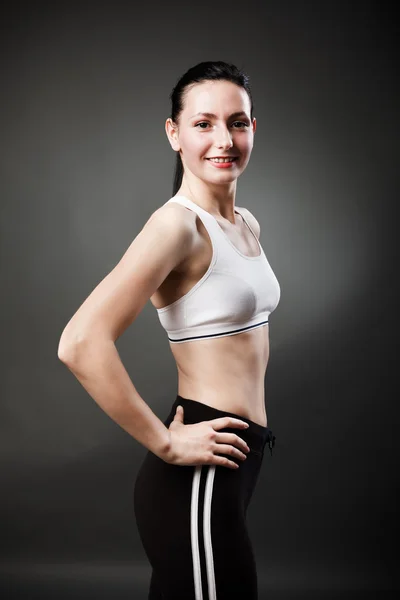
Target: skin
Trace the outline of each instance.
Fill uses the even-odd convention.
[[[154,212],[113,269],[99,282],[65,326],[59,342],[58,355],[104,412],[140,443],[166,462],[179,465],[214,464],[237,469],[237,464],[221,454],[245,460],[249,448],[240,435],[219,431],[228,427],[244,428],[246,424],[238,418],[226,417],[189,425],[184,424],[183,410],[178,410],[169,428],[165,426],[136,389],[119,356],[116,341],[136,319],[149,299],[157,308],[169,304],[189,291],[208,269],[212,252],[209,236],[196,213],[177,203],[167,203]],[[251,256],[258,255],[259,225],[250,212],[245,211],[254,234],[234,210],[237,177],[244,169],[250,157],[256,120],[250,123],[250,104],[245,90],[227,82],[207,82],[190,89],[179,124],[166,123],[167,136],[174,148],[181,152],[185,173],[180,191],[214,215],[223,231],[242,253]],[[179,373],[179,395],[244,416],[263,425],[267,425],[264,401],[264,376],[269,354],[268,327],[264,326],[242,334],[223,338],[171,345]],[[218,169],[206,162],[205,157],[229,153],[237,155],[241,158],[232,169]],[[195,127],[190,117],[200,110],[212,111],[218,116],[205,127]],[[249,127],[236,126],[228,115],[239,110],[247,113]]]
[[[177,194],[186,196],[214,216],[223,230],[240,251],[249,256],[255,256],[259,254],[257,241],[238,213],[234,212],[238,177],[243,173],[251,156],[256,128],[256,118],[250,119],[251,106],[249,96],[243,88],[226,81],[210,81],[194,85],[186,95],[184,107],[177,124],[167,119],[165,126],[167,136],[172,148],[180,153],[184,169],[182,184]],[[264,380],[269,357],[269,326],[267,324],[258,328],[232,336],[174,344],[169,344],[177,365],[178,375],[178,393],[182,396],[246,417],[263,426],[268,426],[264,393]],[[174,270],[150,299],[156,308],[161,308],[180,298],[192,288],[207,270],[211,259],[211,243],[207,232],[194,211],[190,211],[195,222],[197,231],[196,250]],[[230,169],[217,169],[205,158],[223,155],[240,156]],[[251,213],[247,212],[248,221],[256,236],[260,234],[259,225]],[[217,117],[211,118],[200,115],[193,117],[198,112],[214,113]],[[243,110],[244,115],[230,119],[230,114]],[[189,210],[179,205],[182,211]]]

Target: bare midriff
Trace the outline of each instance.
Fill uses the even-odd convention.
[[[177,344],[169,343],[177,365],[178,373],[178,393],[181,397],[197,400],[221,410],[232,412],[245,417],[263,426],[267,426],[267,419],[264,394],[264,381],[269,355],[269,324],[235,335],[211,339],[199,340]]]
[[[264,387],[265,376],[269,358],[269,325],[265,324],[247,331],[234,335],[169,344],[176,363],[178,374],[178,394],[183,397],[207,404],[221,410],[231,412],[245,417],[265,427],[267,422]],[[209,236],[201,220],[195,212],[191,211],[197,230],[193,253],[176,270],[171,273],[152,297],[151,301],[156,308],[161,308],[170,304],[185,295],[200,279],[208,269],[212,256],[212,248]],[[238,214],[235,225],[219,221],[221,227],[234,244],[247,256],[255,256],[259,254],[259,247],[255,238]],[[183,211],[188,209],[178,205]]]

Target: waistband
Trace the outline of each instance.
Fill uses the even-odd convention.
[[[267,442],[272,456],[272,449],[275,445],[275,441],[276,437],[269,427],[265,427],[241,415],[231,412],[221,410],[201,402],[191,399],[184,398],[178,394],[171,408],[170,414],[168,418],[172,421],[178,405],[182,406],[184,410],[184,424],[193,424],[205,420],[209,420],[226,416],[230,416],[242,420],[250,425],[247,429],[234,428],[230,427],[224,428],[225,432],[229,431],[235,433],[245,440],[251,449],[257,452],[263,452]]]

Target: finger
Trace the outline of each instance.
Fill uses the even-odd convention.
[[[249,427],[249,424],[239,419],[232,417],[227,416],[225,417],[221,417],[211,420],[210,422],[214,428],[214,429],[218,428],[235,427],[240,427],[244,429]]]
[[[233,461],[230,460],[224,457],[216,455],[214,455],[214,458],[212,464],[215,464],[219,466],[224,466],[232,469],[236,469],[239,468],[239,465]]]
[[[240,450],[234,446],[225,444],[217,444],[216,448],[214,449],[220,454],[226,454],[234,456],[244,461],[247,457],[247,455]]]
[[[215,437],[215,440],[218,444],[227,443],[240,448],[243,451],[249,452],[250,448],[244,439],[234,433],[230,433],[218,432]]]
[[[182,420],[183,418],[183,409],[181,405],[177,406],[175,416],[174,418],[178,417],[179,418]]]

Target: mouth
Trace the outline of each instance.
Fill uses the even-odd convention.
[[[206,160],[210,160],[213,162],[233,162],[237,160],[238,158],[237,156],[233,156],[231,157],[206,157]],[[225,159],[221,161],[217,160],[212,160],[215,158],[221,158]]]

